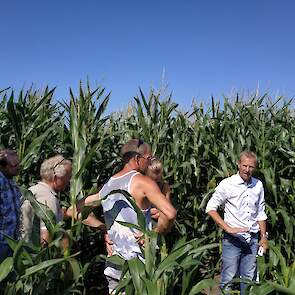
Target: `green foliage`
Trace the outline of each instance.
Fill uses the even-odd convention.
[[[92,168],[90,161],[91,161],[96,153],[99,154],[99,151],[103,144],[105,135],[104,125],[108,118],[102,118],[102,116],[109,100],[109,93],[98,106],[97,103],[104,93],[104,89],[97,88],[93,91],[90,90],[90,86],[88,84],[85,93],[80,85],[80,93],[77,99],[70,89],[70,104],[64,103],[63,105],[67,113],[67,124],[69,127],[69,138],[70,136],[73,155],[73,174],[71,186],[71,195],[70,204],[73,205],[84,197],[83,192],[83,180],[87,174],[87,171]]]
[[[153,90],[147,95],[140,91],[126,111],[105,115],[110,94],[104,95],[104,89],[98,88],[91,92],[89,82],[84,90],[81,84],[77,98],[71,90],[69,100],[59,103],[54,98],[54,89],[38,92],[30,89],[26,92],[22,91],[16,96],[10,89],[0,90],[0,147],[17,149],[22,163],[22,170],[17,182],[28,186],[38,179],[40,164],[45,158],[60,153],[73,160],[74,168],[70,194],[62,196],[62,203],[75,205],[76,201],[98,188],[108,178],[120,169],[119,151],[122,144],[132,137],[141,138],[150,143],[155,154],[163,161],[165,180],[171,185],[173,202],[179,211],[174,229],[166,239],[166,251],[172,251],[175,241],[185,237],[194,241],[205,241],[209,246],[218,243],[222,233],[205,214],[204,209],[214,189],[221,179],[236,173],[236,161],[240,152],[245,149],[250,149],[257,153],[259,162],[256,174],[264,183],[269,232],[271,240],[275,242],[261,268],[265,272],[260,276],[264,280],[270,280],[284,288],[290,288],[290,276],[294,262],[295,188],[294,174],[295,170],[295,126],[294,103],[281,97],[274,100],[267,94],[260,96],[256,93],[247,97],[224,97],[222,102],[216,102],[212,96],[211,106],[196,105],[188,112],[181,111],[178,105],[174,103],[171,96]],[[183,270],[181,277],[177,282],[177,287],[184,286],[186,294],[197,292],[204,283],[203,278],[210,285],[210,280],[219,271],[220,249],[216,248],[203,252],[203,257],[198,263],[198,272],[192,267],[190,272]],[[72,245],[94,234],[73,221],[62,229],[72,229]],[[165,247],[161,247],[162,257],[143,265],[135,262],[139,272],[152,269],[152,264],[158,267],[165,257]],[[278,286],[268,285],[261,286],[266,293],[285,291],[276,291]],[[81,269],[87,272],[87,264],[92,258],[80,258]],[[150,293],[154,286],[149,277],[145,282]],[[75,264],[66,260],[60,264],[65,268]],[[11,265],[11,258],[5,262],[5,269],[9,272]],[[28,247],[20,244],[18,253],[23,252]],[[42,256],[43,261],[62,258],[53,256],[46,258]],[[141,281],[134,283],[133,290],[139,287]],[[281,257],[275,248],[277,248],[285,260],[286,268]],[[167,284],[167,279],[163,274],[162,284]],[[21,268],[21,264],[16,264],[11,267]],[[103,249],[98,249],[97,255],[103,253]],[[152,241],[150,251],[154,253]],[[33,260],[37,265],[42,261]]]
[[[16,101],[12,90],[9,99],[7,97],[8,93],[4,92],[4,96],[1,102],[2,108],[0,112],[2,120],[1,123],[1,140],[0,145],[17,150],[18,155],[21,161],[22,169],[23,172],[18,182],[27,184],[31,182],[34,177],[38,175],[37,166],[46,156],[59,151],[62,144],[59,139],[59,134],[61,126],[61,119],[60,112],[57,104],[53,102],[53,97],[54,89],[50,90],[47,87],[42,95],[30,89],[25,93],[21,90]]]
[[[83,278],[81,274],[81,266],[75,258],[78,254],[68,255],[66,251],[62,248],[62,241],[65,231],[62,229],[61,224],[56,224],[53,212],[45,205],[39,203],[32,195],[30,191],[22,190],[23,196],[30,201],[36,215],[45,222],[48,230],[51,242],[43,246],[38,242],[34,244],[28,243],[23,240],[17,241],[10,238],[6,237],[9,245],[13,251],[13,258],[9,257],[3,261],[0,267],[3,272],[0,278],[0,281],[4,280],[10,272],[15,277],[13,282],[7,284],[4,294],[65,294],[65,292],[69,294],[81,294],[79,288],[82,284]]]
[[[128,227],[134,228],[140,231],[144,234],[144,246],[142,250],[143,259],[135,258],[125,261],[121,257],[110,258],[111,262],[121,266],[123,270],[120,283],[116,289],[116,295],[125,290],[126,295],[136,294],[137,295],[141,294],[146,295],[158,295],[171,294],[177,290],[178,294],[187,294],[191,288],[190,294],[196,294],[211,285],[212,286],[216,284],[213,280],[206,280],[199,282],[193,287],[194,278],[196,279],[194,275],[202,263],[202,259],[208,251],[219,246],[218,243],[201,246],[205,239],[197,239],[186,241],[186,236],[176,242],[172,250],[167,253],[166,244],[164,238],[160,236],[146,227],[145,217],[132,198],[126,191],[118,190],[114,190],[107,195],[106,198],[110,195],[116,193],[122,193],[133,207],[137,215],[138,225],[131,224],[124,222],[118,222],[121,224]]]

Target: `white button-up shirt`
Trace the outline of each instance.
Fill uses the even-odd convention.
[[[265,212],[264,187],[261,181],[253,177],[250,180],[248,184],[241,178],[239,174],[236,174],[223,180],[220,183],[216,188],[206,207],[206,213],[212,210],[216,211],[219,206],[224,205],[224,219],[225,223],[232,227],[247,227],[250,233],[258,233],[259,229],[258,221],[262,221],[267,219]],[[248,241],[250,237],[249,233],[243,233],[241,235]]]

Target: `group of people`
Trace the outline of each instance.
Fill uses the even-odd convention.
[[[108,180],[102,187],[98,193],[88,196],[74,208],[68,208],[66,214],[79,220],[82,216],[81,212],[84,206],[90,206],[99,199],[103,208],[104,220],[98,220],[92,213],[82,222],[90,226],[97,227],[105,231],[106,247],[109,255],[118,255],[127,260],[137,257],[144,261],[141,249],[143,242],[140,237],[141,233],[136,230],[122,225],[119,221],[138,224],[137,215],[129,200],[122,194],[118,192],[110,194],[113,190],[122,190],[127,191],[145,216],[147,227],[163,235],[169,232],[176,217],[176,210],[171,203],[169,185],[163,181],[162,174],[163,170],[162,163],[153,156],[149,144],[140,139],[132,139],[122,146],[121,152],[122,164],[122,169]],[[263,184],[253,176],[257,163],[257,156],[252,152],[246,151],[240,154],[238,162],[238,173],[221,181],[207,205],[206,211],[224,231],[222,254],[221,288],[231,290],[231,281],[236,275],[252,280],[255,275],[257,250],[260,245],[265,252],[267,248],[266,216],[265,212]],[[28,200],[21,201],[21,193],[13,179],[19,172],[19,162],[16,152],[9,150],[0,150],[0,263],[7,257],[13,254],[6,241],[5,234],[17,240],[20,237],[30,241],[34,235],[39,237],[41,243],[49,242],[49,236],[44,222],[36,217],[33,209]],[[58,221],[63,220],[62,212],[57,193],[63,191],[69,185],[72,172],[72,162],[59,155],[43,161],[40,170],[41,181],[29,189],[38,201],[48,206],[54,213]],[[121,277],[121,269],[116,265],[106,262],[105,274],[109,284],[110,293],[116,288]],[[224,219],[218,212],[219,206],[224,206]],[[241,294],[244,294],[245,285],[241,283]],[[157,220],[152,225],[152,219]]]

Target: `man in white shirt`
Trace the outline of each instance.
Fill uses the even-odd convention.
[[[240,154],[238,162],[238,173],[221,181],[208,203],[206,209],[206,213],[211,216],[218,226],[224,230],[224,237],[222,243],[222,266],[220,287],[225,289],[227,293],[231,288],[230,282],[238,273],[241,278],[252,280],[255,274],[256,264],[256,256],[259,246],[262,246],[264,251],[268,248],[266,228],[266,221],[267,217],[265,213],[264,191],[262,182],[252,176],[256,168],[257,162],[257,158],[256,154],[250,151],[245,151]],[[217,211],[217,208],[222,205],[224,206],[224,220]],[[245,293],[246,284],[241,283],[241,295]],[[257,241],[260,235],[260,242]]]

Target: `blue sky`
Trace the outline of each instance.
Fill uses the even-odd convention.
[[[112,92],[109,110],[124,109],[140,87],[147,93],[152,86],[157,89],[161,87],[163,78],[175,101],[185,108],[190,106],[193,98],[198,102],[202,101],[207,102],[213,94],[217,99],[236,91],[253,92],[259,87],[261,92],[267,91],[274,96],[281,95],[292,98],[295,93],[295,19],[295,1],[291,0],[276,1],[272,0],[206,0],[201,1],[193,0],[181,1],[169,0],[132,1],[72,0],[30,1],[1,0],[0,9],[0,90],[10,86],[17,90],[23,87],[27,88],[33,83],[36,89],[42,89],[47,84],[51,87],[57,86],[56,99],[67,99],[69,86],[77,92],[80,79],[85,82],[88,77],[93,87],[100,85]]]

